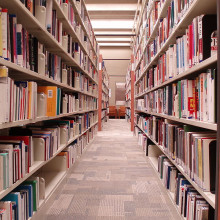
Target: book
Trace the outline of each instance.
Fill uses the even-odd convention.
[[[43,93],[47,95],[47,113],[46,115],[50,117],[53,117],[57,115],[57,109],[58,101],[61,101],[59,100],[58,99],[58,91],[57,87],[53,86],[38,86],[37,91],[39,93]]]

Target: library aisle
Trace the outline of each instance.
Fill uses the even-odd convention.
[[[68,174],[67,179],[54,194],[55,199],[51,199],[45,207],[39,211],[38,219],[57,220],[68,220],[72,219],[81,220],[109,219],[132,220],[140,220],[144,219],[155,220],[177,220],[181,218],[172,203],[153,169],[141,150],[137,145],[137,138],[133,136],[133,133],[129,131],[130,127],[126,121],[121,119],[112,119],[105,124],[103,131],[99,132],[90,146],[72,170],[71,174]]]

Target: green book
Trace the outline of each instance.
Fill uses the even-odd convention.
[[[57,88],[57,115],[61,114],[60,113],[61,103],[61,89],[59,88]]]
[[[38,185],[37,180],[28,180],[30,181],[25,181],[24,184],[27,184],[32,185],[33,191],[33,211],[37,211],[37,183]]]

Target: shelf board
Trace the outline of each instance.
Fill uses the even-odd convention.
[[[140,112],[151,115],[156,116],[167,119],[177,122],[180,122],[181,123],[190,125],[203,128],[215,131],[217,131],[217,124],[206,122],[196,120],[192,119],[176,118],[178,117],[162,114],[158,113],[150,112],[139,110],[136,109],[135,111],[138,112]]]
[[[163,5],[159,16],[158,17],[157,21],[154,26],[152,32],[145,45],[144,44],[144,48],[137,65],[136,64],[135,71],[137,70],[137,69],[140,65],[144,55],[146,49],[149,44],[153,41],[156,36],[159,26],[160,22],[160,20],[166,16],[167,10],[168,7],[171,1],[172,0],[166,0]],[[152,7],[154,2],[153,1],[151,8],[150,7],[150,12],[151,12],[153,8]],[[150,13],[148,13],[147,20],[149,19]]]
[[[5,190],[2,190],[0,193],[0,199],[1,199],[13,190],[23,182],[31,176],[42,167],[50,161],[56,156],[69,145],[75,140],[77,139],[85,133],[91,128],[97,124],[99,122],[96,122],[93,124],[81,134],[69,140],[67,144],[65,144],[61,145],[56,153],[54,153],[53,157],[46,161],[35,161],[33,165],[34,166],[31,166],[28,174],[27,174],[21,179],[16,182],[10,187]]]
[[[82,19],[80,14],[82,13],[80,12],[79,12],[74,1],[75,0],[70,0],[70,4],[71,2],[74,10],[74,12],[75,12],[78,19],[78,21],[82,27],[83,30],[86,34],[88,38],[91,45],[91,47],[96,56],[96,58],[97,56],[98,58],[97,53],[93,46],[93,43],[90,37],[91,37],[87,30],[83,20]],[[96,71],[98,71],[97,68],[96,66]]]
[[[109,90],[109,88],[106,83],[103,82],[103,85],[107,88],[105,89]]]
[[[139,17],[139,19],[137,23],[138,23],[137,28],[135,34],[136,32],[136,36],[139,34],[141,25],[143,21],[142,17],[143,17],[144,10],[149,0],[144,0],[144,2],[141,7],[142,7],[141,10],[140,14],[138,15]]]
[[[24,126],[25,125],[39,122],[43,121],[56,119],[64,117],[66,117],[74,115],[86,113],[94,111],[96,111],[99,109],[95,109],[93,110],[77,111],[75,112],[63,114],[58,115],[54,117],[47,117],[49,116],[42,117],[38,117],[35,119],[31,119],[16,121],[4,123],[0,124],[0,129],[4,129],[12,127],[20,126]]]
[[[82,0],[82,3],[84,6],[86,14],[91,25],[92,27],[92,24],[89,13],[87,10],[86,4],[84,0]],[[95,36],[94,30],[92,28],[91,32],[92,31],[93,36]],[[92,47],[96,55],[97,55],[97,51],[94,50],[94,47]],[[98,43],[95,37],[95,42],[98,46]],[[92,45],[92,41],[89,39],[91,43]]]
[[[33,80],[42,84],[57,86],[63,90],[64,91],[71,92],[75,92],[83,94],[89,96],[93,97],[98,98],[97,95],[94,95],[87,92],[84,92],[79,89],[77,89],[73,87],[60,82],[52,79],[46,76],[42,75],[39,74],[35,72],[22,67],[16,64],[6,60],[2,58],[0,58],[0,65],[3,65],[9,68],[9,76],[12,76],[13,78],[18,80],[22,78],[24,80]]]
[[[158,86],[156,86],[153,88],[136,96],[135,98],[138,99],[138,98],[142,98],[144,95],[156,90],[165,86],[172,83],[182,79],[190,76],[197,73],[202,71],[213,66],[213,65],[217,65],[217,54],[213,56],[194,66],[188,70],[174,77],[169,79],[166,81],[162,83]]]
[[[9,9],[10,12],[15,13],[18,17],[18,21],[26,28],[28,32],[32,34],[43,44],[44,44],[47,50],[61,57],[66,64],[74,67],[82,72],[94,82],[97,84],[97,82],[92,78],[88,72],[83,69],[82,68],[75,60],[75,59],[71,57],[71,55],[66,52],[62,46],[39,22],[32,14],[24,5],[21,1],[17,0],[11,0],[9,1],[3,1],[1,2],[1,6]]]
[[[45,203],[48,200],[51,195],[56,189],[65,177],[67,174],[68,169],[67,171],[60,171],[54,172],[56,171],[50,172],[43,172],[39,175],[45,179]]]
[[[211,2],[208,6],[206,0],[194,0],[192,4],[190,6],[185,13],[182,18],[172,32],[164,44],[155,56],[154,56],[149,64],[145,66],[143,72],[140,77],[136,80],[135,84],[144,76],[145,72],[151,68],[153,66],[152,65],[156,64],[156,63],[162,53],[163,54],[168,49],[169,45],[173,44],[176,40],[176,37],[181,35],[185,33],[184,32],[185,30],[192,21],[192,20],[195,16],[199,16],[201,13],[205,12],[209,13],[216,9],[214,9],[211,6],[216,4],[215,0],[210,0]],[[213,1],[213,5],[212,3]]]
[[[183,168],[179,165],[164,151],[163,146],[160,145],[145,132],[139,125],[135,123],[136,126],[151,140],[163,153],[164,154],[169,158],[170,162],[174,164],[177,168],[185,177],[192,185],[204,198],[214,209],[215,207],[215,194],[213,194],[210,192],[204,192],[189,176],[189,175],[184,172]]]

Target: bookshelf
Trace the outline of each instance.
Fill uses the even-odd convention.
[[[99,56],[99,131],[103,130],[102,129],[103,123],[108,121],[109,105],[109,76],[107,72],[107,70],[101,54]]]
[[[54,0],[42,1],[35,1],[36,5],[32,8],[18,0],[0,1],[0,20],[6,18],[7,26],[1,22],[0,27],[2,34],[6,33],[7,43],[5,43],[5,35],[0,37],[1,46],[6,48],[6,52],[0,49],[0,71],[1,89],[2,95],[9,94],[1,103],[7,107],[2,112],[0,127],[0,161],[8,161],[9,167],[2,164],[8,175],[4,175],[1,169],[0,194],[0,200],[10,201],[9,197],[15,190],[20,197],[20,191],[19,187],[23,187],[29,180],[32,190],[37,190],[32,194],[34,198],[24,205],[29,205],[35,201],[38,205],[37,210],[30,210],[29,219],[37,219],[37,212],[46,202],[58,186],[65,178],[70,169],[76,161],[84,152],[93,139],[98,129],[98,64],[99,50],[84,1],[71,0],[67,1]],[[52,26],[47,24],[46,16],[52,17]],[[3,213],[7,219],[11,218],[7,213]],[[34,183],[39,184],[39,188],[35,188]],[[40,191],[44,193],[41,199]],[[31,192],[26,190],[26,195]],[[20,204],[15,205],[20,209]],[[54,115],[50,114],[53,109]],[[38,3],[47,5],[37,5]],[[53,102],[49,99],[53,98]]]
[[[134,81],[134,57],[135,56],[131,55],[131,59],[129,64],[128,67],[126,78],[126,98],[125,96],[126,104],[126,117],[127,121],[131,123],[131,131],[134,131]]]
[[[215,205],[216,214],[215,212],[216,219],[219,219],[220,217],[220,201],[219,203],[220,197],[220,161],[219,159],[220,155],[220,135],[220,129],[218,129],[217,129],[217,156],[216,181],[217,190],[216,191],[216,198],[215,202],[216,206]],[[217,10],[218,18],[217,23],[218,21],[218,43],[220,39],[220,3],[218,0],[217,2]],[[218,88],[217,91],[217,96],[219,100],[220,94],[220,87],[219,89],[220,82],[220,78],[218,78],[217,81]],[[218,119],[217,120],[217,124],[218,128],[219,128],[220,123],[220,119],[219,112],[218,110],[218,116],[217,114]],[[218,60],[217,65],[218,70],[218,74],[219,76],[220,68],[220,63]],[[218,46],[218,55],[217,53],[218,59],[220,56],[220,49]],[[217,105],[217,109],[220,109],[220,102],[218,102]]]
[[[219,2],[214,0],[209,2],[202,0],[187,1],[186,6],[178,11],[177,17],[170,17],[176,2],[171,0],[159,1],[148,1],[142,1],[142,9],[138,8],[136,13],[138,18],[135,33],[138,33],[133,39],[132,46],[134,57],[134,73],[135,77],[134,88],[134,103],[135,107],[134,120],[135,132],[144,148],[148,148],[150,142],[154,145],[155,152],[159,150],[167,159],[170,165],[180,173],[204,200],[209,208],[209,219],[213,219],[212,213],[215,213],[215,219],[219,219],[219,157],[217,156],[217,169],[216,176],[215,193],[206,190],[202,187],[203,181],[199,182],[200,174],[194,174],[198,170],[191,171],[191,167],[188,163],[194,155],[186,156],[186,161],[182,160],[180,153],[176,155],[176,151],[180,146],[180,142],[176,142],[174,154],[170,149],[171,139],[171,133],[164,133],[169,132],[174,128],[178,130],[183,128],[185,137],[191,132],[196,132],[192,135],[201,135],[194,140],[201,140],[205,137],[211,139],[216,140],[219,134],[218,128],[219,116],[217,121],[215,115],[218,111],[219,107],[219,102],[212,104],[208,101],[213,97],[219,97],[215,89],[206,96],[200,96],[207,91],[200,89],[198,99],[206,100],[209,106],[206,112],[204,103],[197,105],[197,101],[191,103],[194,107],[190,115],[188,110],[192,107],[186,99],[191,96],[189,87],[185,87],[185,94],[182,89],[184,82],[186,86],[198,79],[199,84],[193,84],[192,91],[196,85],[206,89],[205,85],[211,86],[208,78],[208,74],[217,74],[218,55],[214,52],[210,55],[203,59],[197,58],[198,54],[192,53],[200,50],[196,45],[198,44],[193,44],[189,35],[190,27],[195,28],[193,33],[194,43],[201,37],[195,32],[201,30],[199,26],[202,18],[200,15],[205,14],[216,14],[217,2],[219,8]],[[149,157],[152,166],[158,173],[158,162],[160,160],[156,157]],[[175,196],[167,189],[168,194],[176,205]],[[219,78],[217,83],[209,88],[219,88]],[[175,51],[175,48],[178,54],[173,53],[174,59],[172,60],[170,51]],[[204,167],[203,163],[206,159],[202,157],[200,166]],[[208,84],[202,84],[203,76]],[[194,129],[194,131],[187,131],[187,128]],[[183,104],[187,110],[184,114]],[[184,218],[182,209],[180,215]],[[213,113],[208,113],[211,109],[213,109]],[[192,54],[192,63],[190,63],[191,55]],[[211,52],[211,44],[208,52]],[[206,134],[198,134],[201,131]],[[213,139],[208,135],[214,135]],[[200,113],[199,118],[196,111]],[[173,24],[170,19],[174,19]],[[178,136],[174,136],[175,141]],[[199,52],[205,57],[204,53]],[[216,27],[212,32],[218,29]],[[190,169],[190,175],[187,169]],[[217,147],[218,151],[219,156],[219,147]],[[195,100],[195,96],[191,99]],[[180,49],[182,45],[183,50]]]

